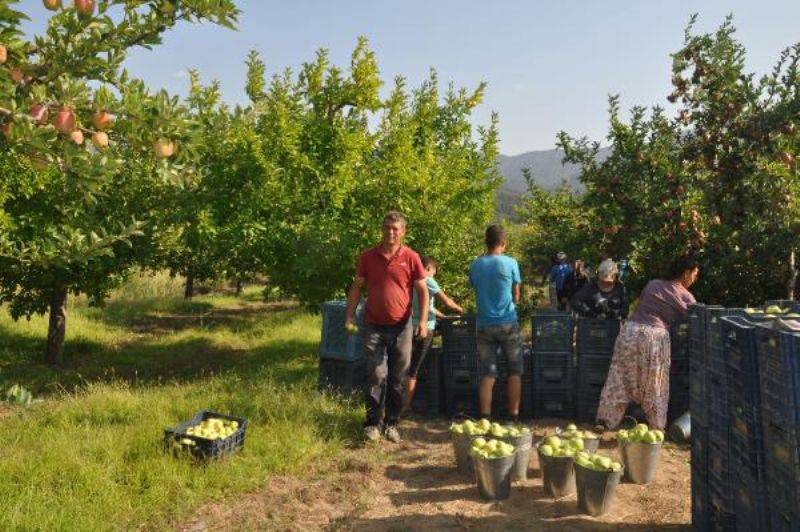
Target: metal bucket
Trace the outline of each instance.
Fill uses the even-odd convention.
[[[600,438],[595,438],[593,439],[583,439],[584,445],[584,450],[590,454],[594,454],[598,451],[600,443]]]
[[[491,459],[473,458],[472,463],[474,464],[475,474],[479,493],[483,498],[491,500],[503,500],[509,498],[510,494],[512,471],[516,457],[516,452],[510,456]]]
[[[592,516],[600,516],[609,512],[614,501],[616,489],[623,474],[624,469],[616,472],[602,472],[575,465],[575,470],[578,504],[579,510]]]
[[[512,480],[526,480],[530,459],[530,452],[532,445],[532,432],[515,437],[505,437],[500,439],[514,446],[516,451],[515,455],[516,457],[512,471]]]
[[[657,467],[659,454],[663,443],[624,442],[619,441],[619,449],[625,473],[625,478],[637,484],[647,484],[651,482],[654,476]]]
[[[470,455],[472,440],[478,436],[475,436],[451,433],[451,439],[453,446],[457,467],[459,472],[466,475],[472,476],[474,472],[472,457]]]
[[[537,452],[543,480],[543,486],[545,493],[555,498],[560,498],[576,493],[574,458],[570,457],[559,457],[545,456],[540,453],[537,446]]]
[[[688,411],[675,420],[669,427],[669,436],[671,440],[677,443],[686,443],[690,441],[691,437],[691,421],[690,412]]]

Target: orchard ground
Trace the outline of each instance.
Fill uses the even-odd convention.
[[[0,406],[0,529],[69,529],[73,530],[154,529],[375,529],[485,528],[660,529],[687,528],[690,521],[689,449],[666,445],[655,483],[649,486],[621,485],[613,512],[600,520],[577,514],[574,498],[555,502],[543,495],[535,458],[532,462],[531,479],[514,487],[511,500],[495,504],[480,501],[475,487],[455,471],[446,422],[416,419],[403,424],[405,440],[399,447],[383,443],[364,447],[360,441],[361,405],[316,393],[316,380],[320,319],[289,302],[263,302],[256,287],[238,296],[223,293],[182,301],[179,282],[162,276],[140,279],[117,292],[104,309],[92,309],[78,299],[70,309],[64,367],[52,369],[37,363],[46,330],[46,319],[15,322],[0,308],[0,386],[19,381],[45,400],[26,409]],[[161,448],[162,429],[204,408],[239,414],[251,419],[244,453],[202,467],[167,455]],[[538,431],[554,426],[539,423]]]

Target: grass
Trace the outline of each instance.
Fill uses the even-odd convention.
[[[355,440],[362,414],[356,405],[316,393],[316,352],[320,327],[319,318],[290,305],[260,304],[253,288],[241,296],[202,296],[187,304],[176,295],[120,292],[105,309],[94,309],[77,300],[69,309],[65,367],[55,370],[37,363],[47,328],[44,318],[14,323],[0,308],[0,383],[18,382],[35,390],[46,400],[29,408],[6,411],[0,421],[0,530],[28,529],[61,530],[161,529],[175,524],[204,503],[259,488],[272,474],[301,474],[310,464],[330,459]],[[161,446],[162,430],[204,408],[242,415],[251,420],[244,453],[202,466],[164,453]]]

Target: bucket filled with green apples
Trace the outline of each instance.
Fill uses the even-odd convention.
[[[470,454],[474,468],[477,485],[480,495],[484,498],[490,500],[503,500],[509,497],[514,464],[517,450],[512,444],[496,439],[486,439],[482,437],[476,437],[471,443]]]
[[[471,476],[474,474],[473,466],[470,454],[472,440],[477,437],[486,435],[491,428],[491,422],[487,419],[482,419],[478,421],[467,420],[462,423],[453,423],[450,427],[451,440],[453,445],[454,453],[458,470],[463,474]]]
[[[609,512],[614,501],[616,490],[624,469],[623,465],[606,456],[582,451],[575,454],[575,475],[578,498],[578,506],[581,511],[592,516],[600,516]]]
[[[569,440],[577,437],[583,440],[585,452],[594,453],[598,451],[601,436],[589,430],[581,430],[574,424],[569,424],[564,427],[556,429],[556,434],[563,439]]]
[[[512,480],[527,480],[527,472],[530,460],[530,452],[532,445],[532,433],[529,427],[522,425],[501,425],[493,422],[488,435],[512,445],[516,449],[514,465],[512,469]]]
[[[651,482],[655,474],[661,449],[664,439],[664,433],[660,430],[650,430],[647,424],[640,423],[630,430],[621,429],[616,434],[620,453],[625,472],[625,478],[637,484],[647,484]]]
[[[545,493],[555,498],[561,498],[575,493],[576,489],[575,481],[574,458],[577,453],[584,450],[584,443],[582,439],[576,436],[569,439],[562,438],[556,435],[552,435],[544,438],[537,446],[537,452],[543,480],[543,486]]]

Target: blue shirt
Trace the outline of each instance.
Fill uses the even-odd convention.
[[[431,332],[435,327],[436,322],[435,307],[435,297],[441,290],[441,289],[437,282],[431,275],[426,278],[426,286],[429,297],[429,303],[428,328]],[[416,328],[419,323],[419,306],[417,293],[414,289],[412,303],[413,310],[412,317],[412,325]]]
[[[521,284],[521,277],[518,263],[514,258],[503,255],[484,255],[474,260],[470,267],[469,279],[476,293],[477,309],[477,326],[507,325],[517,323],[518,318],[513,300],[512,288],[514,284]]]
[[[568,263],[561,263],[551,267],[550,276],[551,282],[555,282],[557,291],[561,291],[563,288],[564,282],[567,276],[572,270]]]

